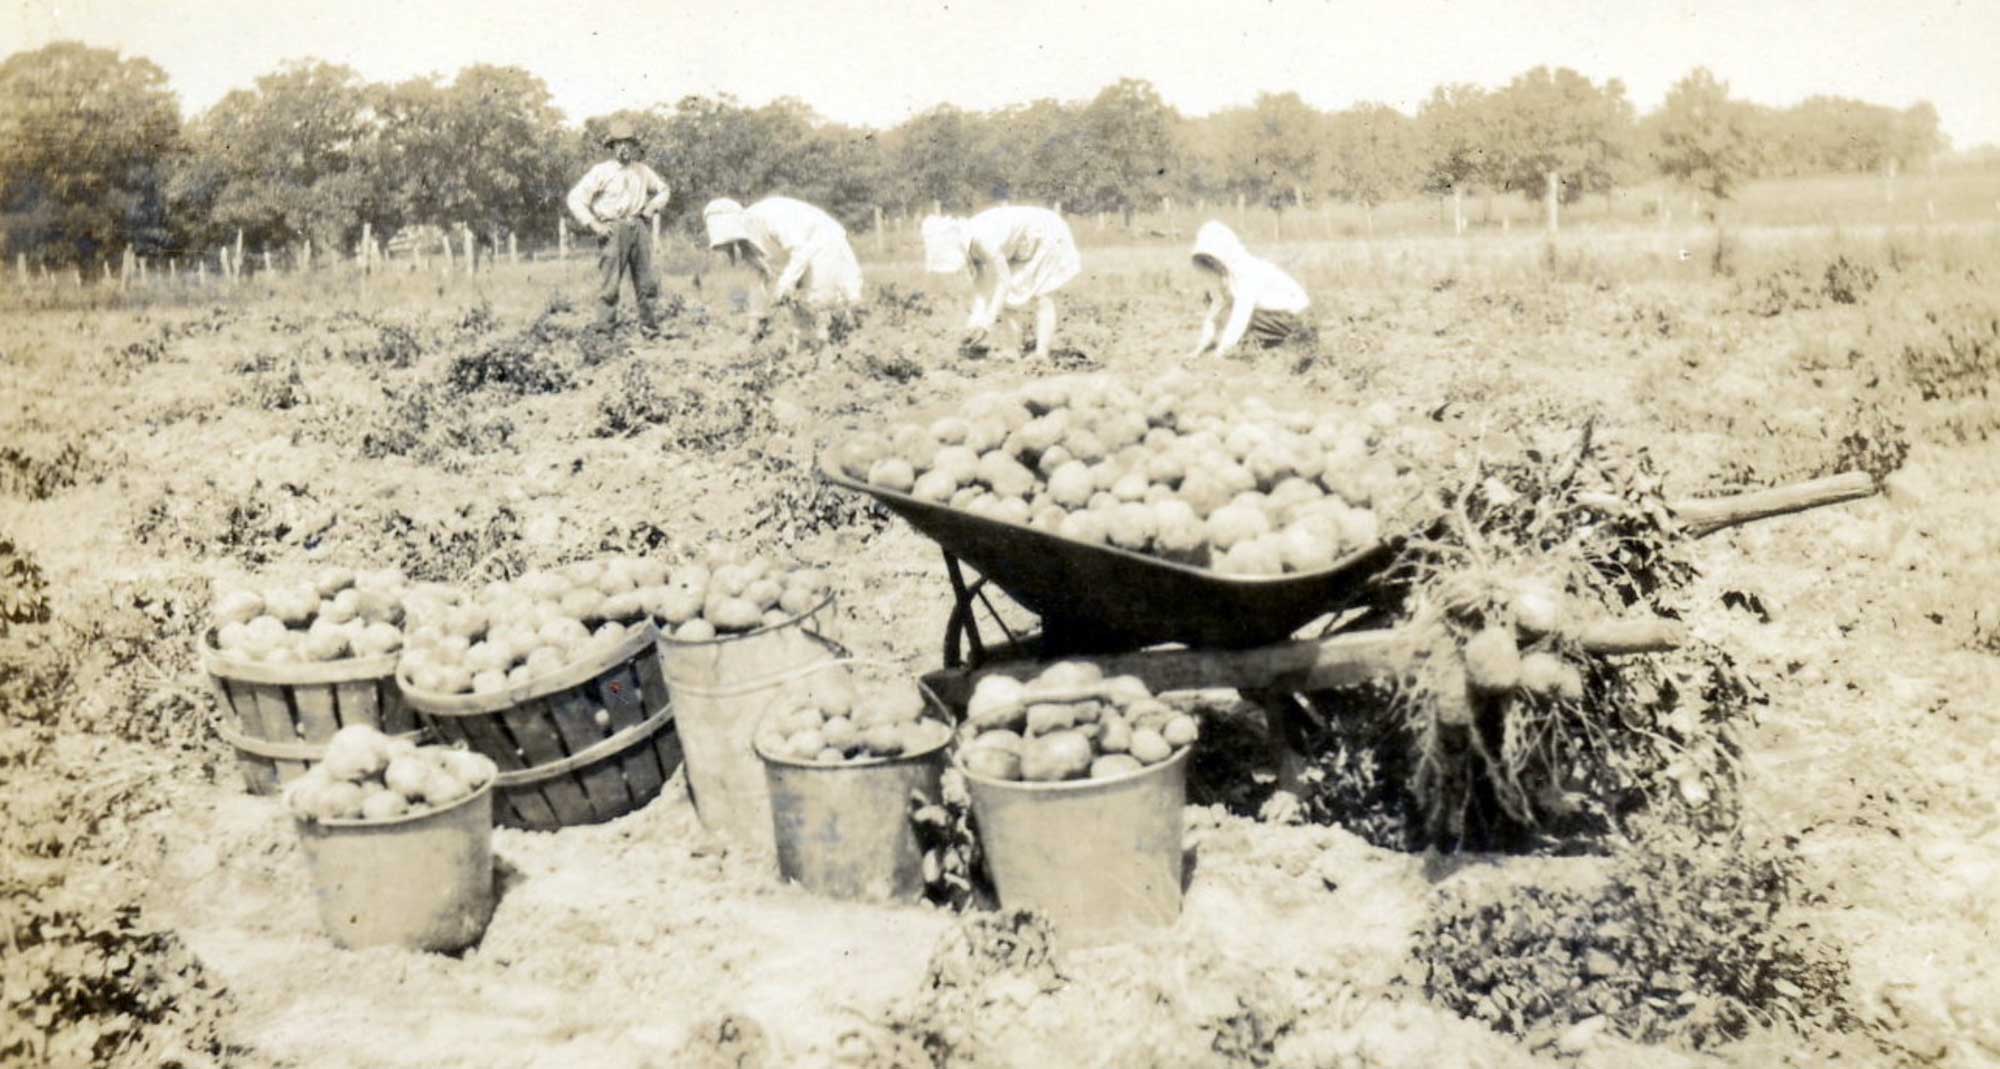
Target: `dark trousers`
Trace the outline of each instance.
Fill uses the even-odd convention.
[[[633,219],[609,224],[607,233],[600,238],[598,298],[600,302],[598,324],[609,327],[614,321],[623,277],[629,273],[633,282],[640,322],[649,326],[655,324],[653,302],[659,295],[659,281],[653,265],[650,230],[641,220]]]

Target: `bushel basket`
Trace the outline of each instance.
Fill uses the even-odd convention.
[[[449,695],[415,690],[405,677],[396,677],[408,704],[436,737],[446,744],[461,743],[496,762],[494,820],[505,826],[539,831],[602,822],[630,813],[654,799],[681,763],[681,751],[657,647],[658,631],[650,622],[630,628],[626,637],[585,660],[515,688],[487,694]]]
[[[325,743],[341,728],[359,723],[392,735],[414,734],[418,726],[395,684],[396,655],[317,662],[276,663],[247,661],[227,656],[214,647],[212,634],[202,645],[202,659],[224,716],[217,733],[235,748],[247,789],[254,795],[271,795],[322,759]]]

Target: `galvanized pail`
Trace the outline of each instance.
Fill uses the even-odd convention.
[[[454,951],[475,943],[483,935],[496,903],[492,849],[492,782],[465,798],[444,807],[383,821],[298,819],[296,823],[310,871],[320,918],[328,935],[343,948],[389,945],[432,951]]]
[[[1193,747],[1184,747],[1167,760],[1120,779],[1044,783],[995,780],[965,772],[988,872],[1004,908],[1033,908],[1052,920],[1065,943],[1080,946],[1113,942],[1175,923],[1182,898],[1182,848],[1187,758]]]

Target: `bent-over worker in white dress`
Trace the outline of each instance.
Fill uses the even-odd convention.
[[[1051,295],[1079,274],[1082,264],[1071,231],[1060,215],[1048,209],[1029,206],[997,206],[968,219],[939,216],[926,218],[922,230],[928,271],[945,275],[970,268],[975,289],[973,308],[967,323],[971,343],[981,344],[1006,310],[1036,304],[1034,356],[1047,358],[1054,334],[1057,310]]]
[[[1310,300],[1304,288],[1279,266],[1251,254],[1233,231],[1220,221],[1209,221],[1199,228],[1191,257],[1196,267],[1222,279],[1228,306],[1228,317],[1217,332],[1225,304],[1209,294],[1208,312],[1194,356],[1199,356],[1213,344],[1218,357],[1229,354],[1247,335],[1267,347],[1279,344],[1303,328]]]
[[[843,226],[832,216],[816,206],[789,197],[770,196],[745,207],[730,198],[713,199],[703,210],[710,248],[727,250],[733,259],[747,260],[764,277],[768,301],[760,323],[782,304],[791,304],[802,323],[810,318],[810,308],[841,308],[861,301],[861,269]]]

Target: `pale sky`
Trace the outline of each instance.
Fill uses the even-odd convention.
[[[311,56],[349,65],[371,81],[394,81],[483,62],[524,67],[544,79],[571,122],[624,107],[641,108],[693,94],[730,93],[750,104],[796,95],[830,118],[884,128],[941,101],[979,110],[1038,98],[1085,99],[1121,76],[1149,79],[1169,102],[1191,116],[1249,102],[1260,91],[1295,90],[1315,106],[1332,109],[1371,99],[1412,113],[1434,85],[1462,80],[1494,88],[1534,65],[1569,66],[1597,80],[1618,76],[1641,112],[1657,105],[1670,85],[1694,66],[1707,65],[1741,98],[1782,106],[1822,92],[1898,107],[1929,98],[1957,148],[2000,140],[2000,3],[1995,0],[1527,0],[1214,0],[1045,0],[922,2],[850,0],[768,0],[758,3],[356,0],[0,0],[0,56],[66,38],[147,57],[164,67],[190,115],[287,59]]]

